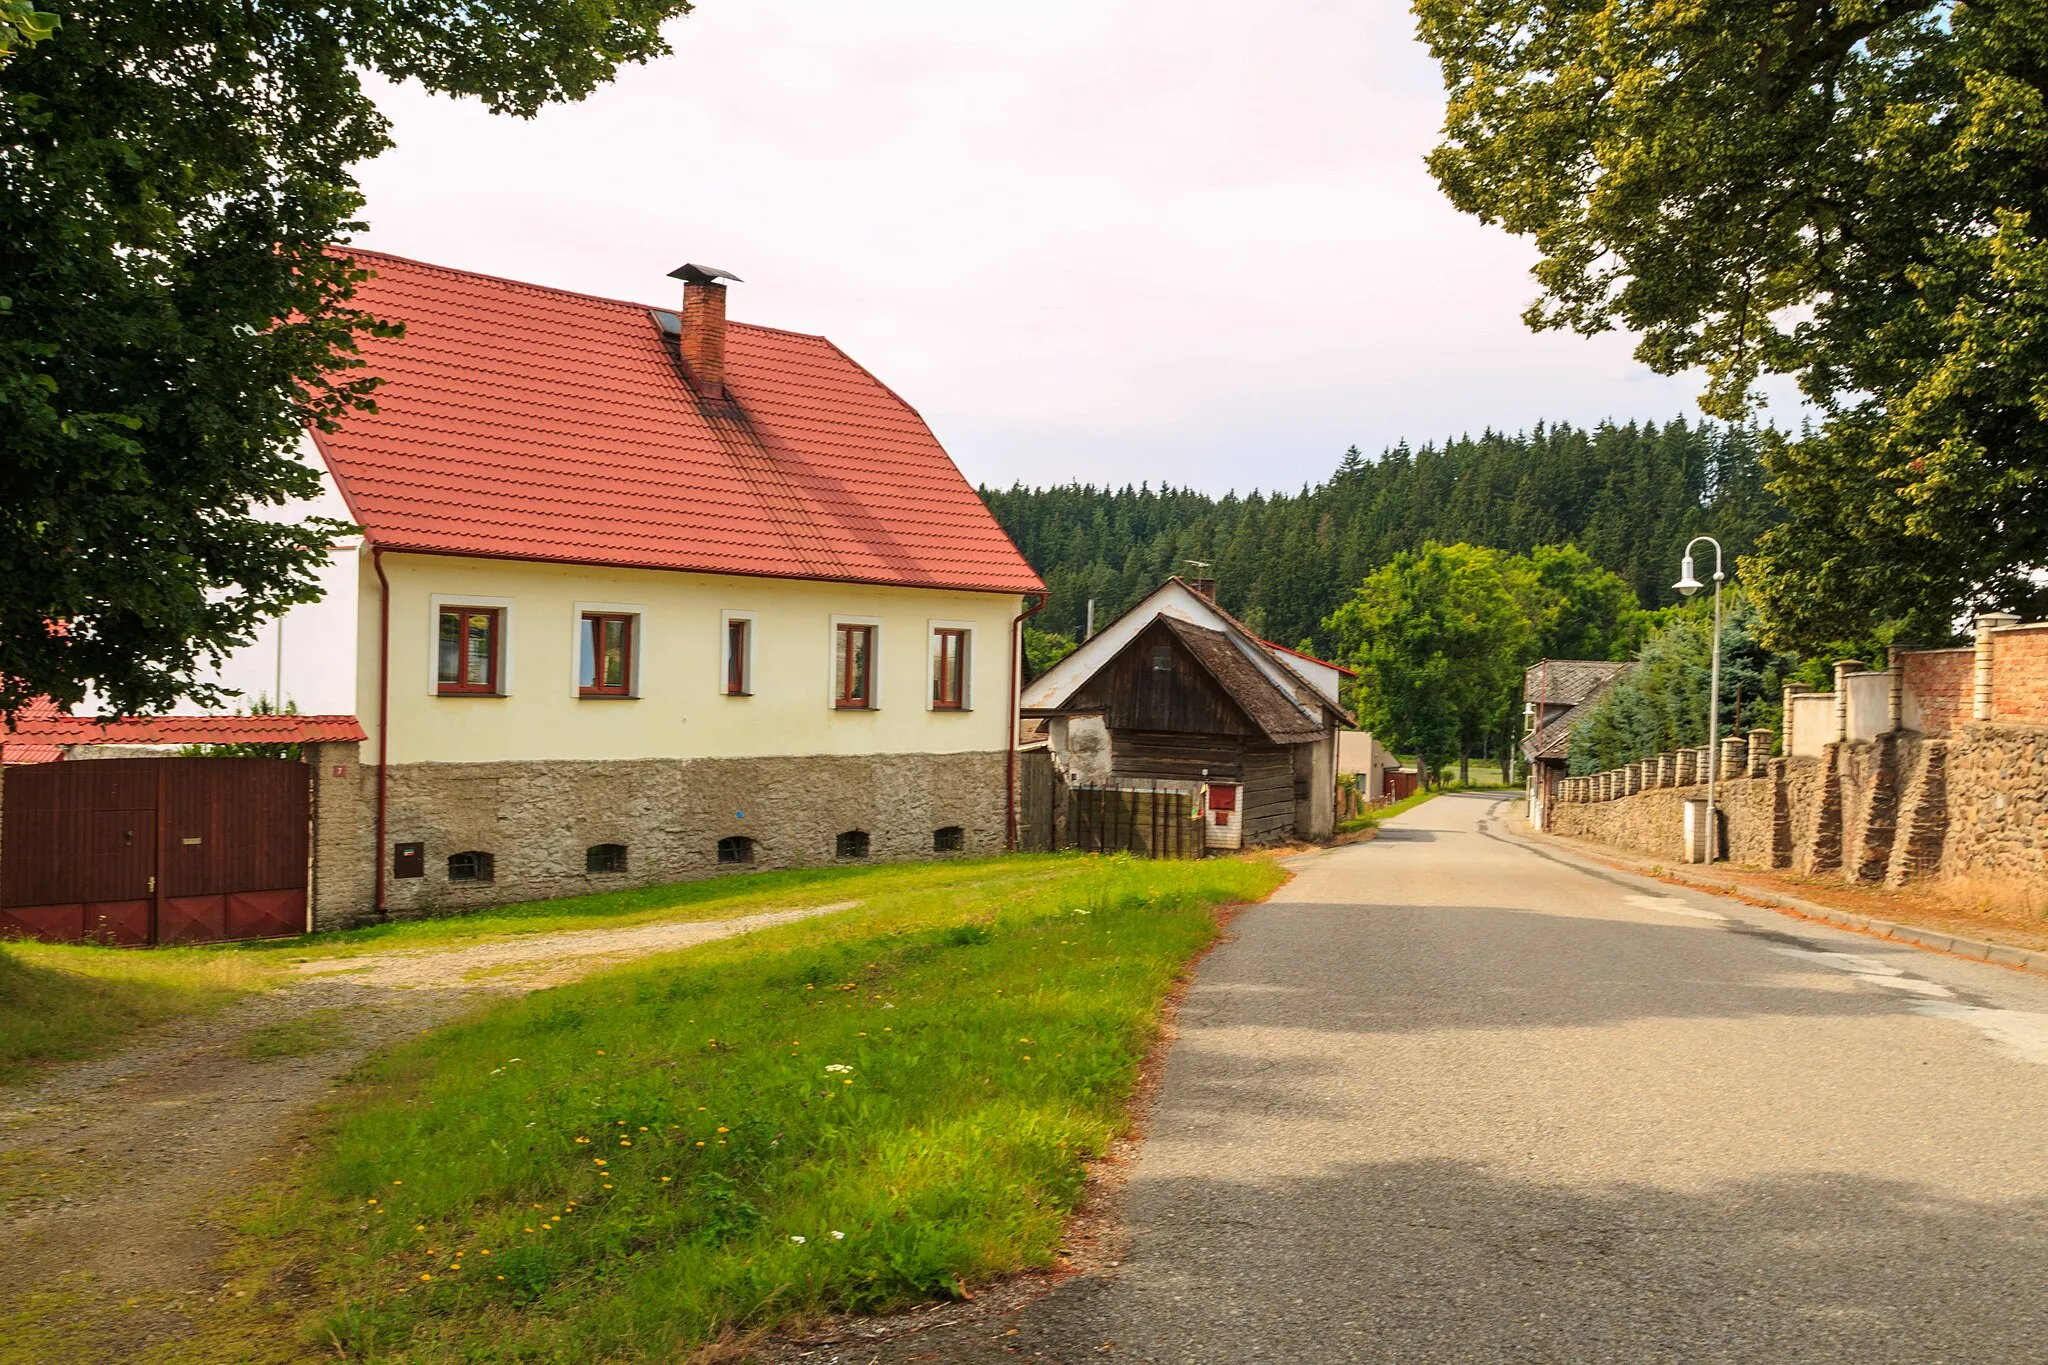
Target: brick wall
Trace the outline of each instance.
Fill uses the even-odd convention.
[[[2008,627],[1991,632],[1993,721],[2048,723],[2048,622]]]
[[[1905,694],[1903,724],[1908,729],[1932,736],[1944,736],[1970,718],[1974,660],[1974,649],[1899,651],[1899,663],[1904,679]]]

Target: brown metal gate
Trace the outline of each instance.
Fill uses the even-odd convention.
[[[140,758],[13,765],[0,772],[0,933],[71,942],[86,940],[126,945],[183,943],[291,935],[305,929],[308,876],[308,769],[298,761],[263,758]]]

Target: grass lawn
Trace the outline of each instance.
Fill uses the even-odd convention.
[[[144,952],[89,946],[12,942],[0,947],[0,1084],[17,1084],[31,1079],[41,1065],[99,1055],[126,1042],[141,1028],[217,1007],[265,987],[271,972],[260,962],[213,949],[172,949]]]
[[[769,876],[709,885],[704,894],[757,896],[763,908],[801,887],[822,902],[861,898],[859,908],[657,958],[492,1008],[372,1059],[331,1104],[293,1187],[253,1214],[234,1257],[246,1282],[310,1284],[323,1307],[299,1325],[307,1345],[348,1358],[417,1362],[674,1360],[719,1337],[829,1311],[878,1308],[955,1292],[963,1282],[1051,1262],[1091,1157],[1116,1133],[1164,996],[1192,956],[1214,938],[1216,905],[1266,896],[1285,875],[1269,861],[1142,862],[1120,858],[1024,856],[974,862]]]
[[[1382,821],[1419,805],[1440,794],[1444,788],[1419,790],[1403,799],[1374,808],[1361,814],[1339,822],[1337,829],[1339,833],[1349,833],[1376,826]]]

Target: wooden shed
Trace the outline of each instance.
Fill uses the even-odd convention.
[[[1335,733],[1351,720],[1334,695],[1341,670],[1261,640],[1183,580],[1173,579],[1023,690],[1024,715],[1043,719],[1054,762],[1065,782],[1082,787],[1171,784],[1202,794],[1212,831],[1229,831],[1223,845],[1329,837],[1335,826]]]

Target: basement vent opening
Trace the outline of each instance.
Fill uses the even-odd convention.
[[[964,850],[964,829],[958,825],[939,828],[933,832],[933,847],[935,852],[958,852]]]
[[[592,874],[619,874],[628,871],[628,847],[622,844],[610,843],[590,846],[586,852],[586,872]]]
[[[729,836],[717,841],[717,862],[722,865],[753,863],[755,856],[755,840],[745,836]]]
[[[843,859],[864,858],[869,856],[870,839],[868,833],[858,830],[840,833],[836,838],[836,856]]]
[[[448,878],[450,882],[490,883],[494,881],[494,857],[490,852],[467,851],[450,855],[448,862]]]

